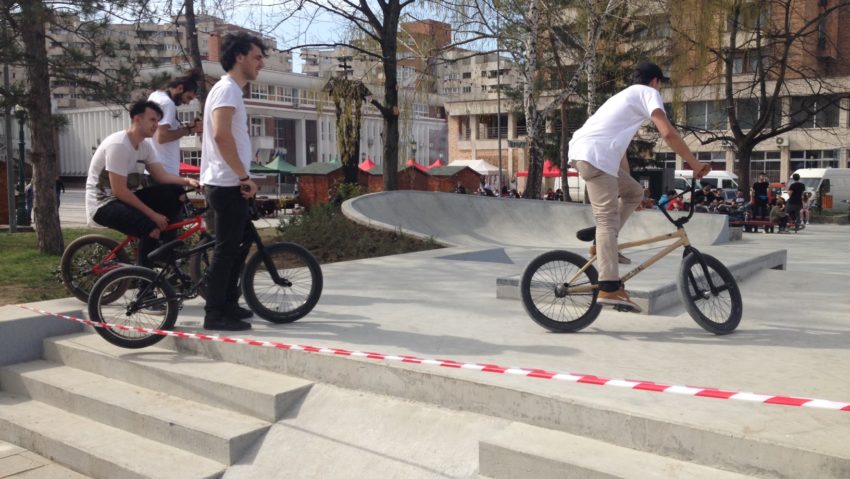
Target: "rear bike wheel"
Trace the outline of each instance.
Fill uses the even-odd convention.
[[[557,250],[542,254],[530,262],[523,273],[520,284],[521,299],[526,312],[539,325],[553,332],[575,332],[587,327],[597,318],[602,308],[596,301],[598,292],[597,287],[585,293],[570,293],[567,288],[596,285],[598,280],[598,275],[595,267],[590,266],[583,272],[573,279],[588,261],[583,256],[567,251]]]
[[[173,328],[178,314],[179,302],[172,287],[165,281],[156,282],[157,273],[147,268],[136,266],[126,266],[105,274],[98,280],[93,289],[88,304],[89,315],[92,321],[103,323],[110,327],[96,327],[95,331],[108,342],[124,348],[136,349],[150,346],[162,340],[164,336],[149,332],[134,330],[134,328],[169,330]],[[117,285],[123,285],[123,291],[120,297],[108,302],[103,300]]]
[[[741,321],[743,309],[742,299],[738,285],[732,273],[717,259],[709,255],[690,253],[683,259],[680,269],[678,284],[678,289],[686,309],[690,316],[705,330],[718,335],[723,335],[731,333],[735,330]],[[708,277],[699,259],[700,255],[704,261],[708,273]],[[715,288],[714,293],[708,281],[709,276]]]
[[[213,247],[209,247],[198,252],[192,255],[190,259],[190,264],[189,273],[193,283],[198,285],[198,292],[201,297],[207,299],[206,293],[205,274],[211,263],[213,252]],[[215,241],[211,235],[204,233],[192,248],[196,248]]]
[[[87,302],[91,291],[97,280],[105,273],[130,262],[130,258],[126,251],[122,249],[116,252],[116,257],[108,262],[103,261],[108,254],[120,244],[113,239],[102,235],[87,235],[78,238],[69,244],[65,249],[60,261],[60,274],[66,289],[80,301]],[[104,296],[103,301],[109,303],[123,293],[121,284],[114,284],[115,289]]]
[[[241,277],[242,288],[245,299],[250,308],[262,318],[274,323],[288,323],[300,319],[312,310],[320,298],[323,286],[323,277],[319,263],[309,251],[296,244],[283,242],[264,246],[265,252],[273,263],[279,276],[286,284],[275,283],[263,260],[263,251],[258,251],[249,258]]]

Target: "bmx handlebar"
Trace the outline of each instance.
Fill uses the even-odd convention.
[[[680,228],[690,220],[694,214],[695,210],[695,188],[697,181],[696,177],[691,183],[690,188],[691,198],[689,212],[687,216],[678,217],[674,219],[667,211],[666,204],[659,208],[666,218],[678,228]],[[683,196],[688,190],[682,192],[669,198],[671,201],[676,198]]]

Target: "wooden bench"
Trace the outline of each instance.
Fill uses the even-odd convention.
[[[747,220],[743,221],[730,221],[730,226],[743,226],[745,232],[758,232],[759,227],[763,228],[765,232],[773,233],[775,231],[774,228],[778,226],[778,224],[769,220]]]

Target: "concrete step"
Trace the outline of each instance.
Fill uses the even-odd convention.
[[[618,388],[599,388],[582,385],[563,384],[549,388],[527,379],[485,375],[462,369],[432,369],[396,363],[385,363],[245,345],[167,339],[163,344],[191,354],[200,354],[235,363],[248,364],[334,386],[442,407],[456,411],[465,411],[563,432],[643,452],[764,477],[795,477],[850,478],[850,454],[843,445],[844,431],[832,412],[695,398]],[[308,401],[295,420],[309,413]]]
[[[124,479],[211,478],[221,477],[225,469],[224,465],[206,458],[73,414],[31,399],[0,392],[0,440],[5,440],[49,458],[78,472],[96,478],[109,479],[120,478]]]
[[[313,384],[309,381],[201,356],[183,355],[157,347],[150,347],[139,351],[123,349],[110,344],[93,333],[45,339],[45,359],[174,396],[249,415],[270,422],[276,422],[298,406]]]
[[[642,308],[642,313],[647,315],[656,314],[673,306],[681,304],[677,286],[680,258],[677,253],[672,253],[653,266],[659,273],[655,275],[639,275],[627,283],[627,288],[632,300]],[[722,258],[724,263],[739,283],[759,272],[768,269],[785,269],[787,262],[787,250],[776,250],[769,253],[737,255]],[[496,278],[496,296],[500,299],[521,300],[520,285],[522,273]],[[657,250],[653,249],[629,254],[633,264],[620,266],[620,273],[624,274],[652,256]],[[705,253],[721,257],[709,250]],[[582,254],[586,252],[573,251]]]
[[[479,442],[479,472],[482,476],[494,479],[563,479],[570,478],[593,479],[742,479],[748,476],[622,447],[583,437],[519,423],[511,423],[507,428]]]
[[[123,430],[229,465],[234,463],[269,428],[270,424],[250,416],[176,397],[77,369],[41,360],[15,365],[0,369],[0,385],[4,391],[33,399]]]

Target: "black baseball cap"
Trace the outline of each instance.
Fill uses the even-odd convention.
[[[660,79],[662,83],[666,83],[670,81],[670,78],[665,76],[661,68],[657,64],[649,62],[640,62],[635,68],[633,78],[633,83],[647,84],[651,81],[656,78]]]

